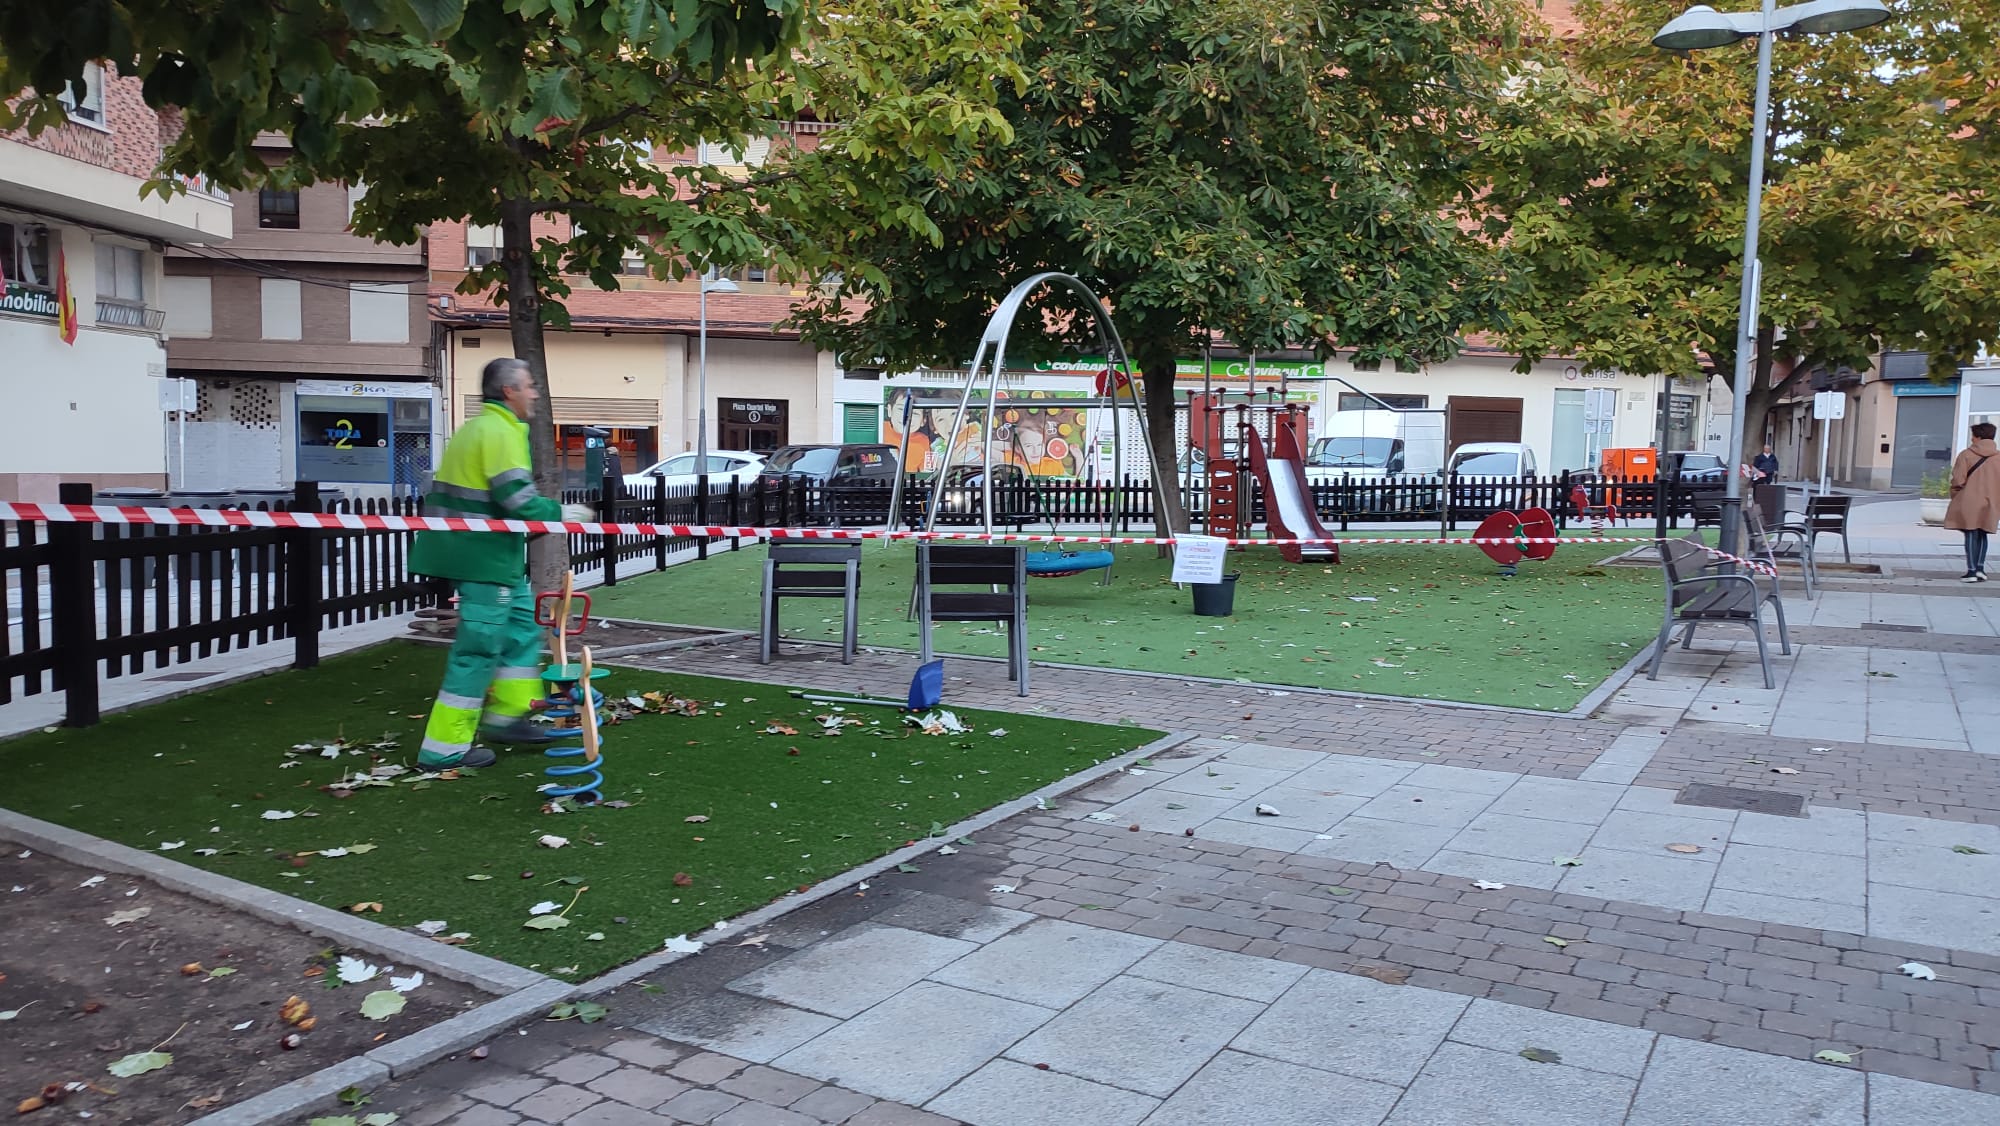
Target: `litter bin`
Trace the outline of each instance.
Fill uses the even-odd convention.
[[[167,494],[160,490],[147,488],[122,487],[102,489],[93,494],[94,504],[134,507],[168,507]],[[148,557],[130,557],[117,560],[121,586],[127,589],[153,584],[156,559]],[[97,539],[124,540],[166,534],[168,530],[165,526],[140,524],[132,525],[116,525],[96,524],[92,536]],[[101,587],[105,585],[108,560],[99,560],[96,570],[96,582]]]
[[[1213,583],[1191,583],[1194,612],[1197,616],[1233,616],[1233,598],[1240,572],[1232,572],[1224,575],[1222,582]]]
[[[167,506],[176,508],[216,509],[241,507],[236,490],[179,489],[170,491],[166,497]],[[188,577],[213,581],[220,576],[226,551],[219,549],[211,552],[193,553],[176,557],[179,565],[189,569]],[[217,535],[221,533],[191,528],[169,527],[160,529],[162,535],[189,537],[185,546],[194,547],[191,537]]]

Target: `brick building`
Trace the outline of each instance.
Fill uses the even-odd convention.
[[[180,123],[145,106],[139,82],[92,64],[68,122],[31,138],[24,132],[0,133],[0,273],[6,278],[0,301],[0,350],[12,375],[8,410],[0,413],[0,496],[51,501],[61,480],[88,481],[100,487],[166,485],[170,423],[162,393],[167,366],[161,296],[163,250],[170,244],[217,244],[231,237],[231,204],[198,184],[169,197],[140,195]],[[74,335],[66,342],[61,309],[73,301]]]

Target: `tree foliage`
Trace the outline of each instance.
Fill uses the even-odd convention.
[[[1198,5],[1161,0],[1030,0],[1018,62],[1027,84],[1000,102],[1015,141],[987,145],[960,168],[912,176],[944,240],[935,245],[913,231],[885,228],[872,238],[877,274],[856,274],[804,304],[795,317],[810,339],[850,356],[876,357],[893,366],[964,364],[995,301],[1025,275],[1050,268],[1079,276],[1109,302],[1126,345],[1143,371],[1156,458],[1173,465],[1173,361],[1219,333],[1245,348],[1353,349],[1359,362],[1408,368],[1454,355],[1469,319],[1497,319],[1506,278],[1492,251],[1455,222],[1469,188],[1471,144],[1487,105],[1490,72],[1472,45],[1505,31],[1512,6],[1487,0],[1440,5],[1409,0],[1226,0]],[[1062,319],[1063,301],[1053,295],[1015,341],[1053,351],[1088,346],[1095,330],[1083,318]]]
[[[1866,369],[1880,348],[1926,350],[1936,377],[1949,376],[2000,328],[2000,49],[2000,4],[1990,0],[1891,0],[1893,22],[1862,32],[1775,42],[1772,111],[1760,251],[1763,266],[1758,355],[1746,421],[1744,457],[1761,442],[1768,404],[1813,367]],[[1580,0],[1575,9],[1584,29],[1574,40],[1543,41],[1509,57],[1510,91],[1484,141],[1480,172],[1491,182],[1487,231],[1524,258],[1533,293],[1496,332],[1522,356],[1569,355],[1595,366],[1687,376],[1733,373],[1754,87],[1755,43],[1678,55],[1653,49],[1649,37],[1682,6],[1675,0]],[[1778,354],[1799,361],[1785,384],[1770,386]]]

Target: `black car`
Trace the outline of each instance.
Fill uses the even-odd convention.
[[[1726,483],[1729,468],[1719,455],[1695,451],[1670,451],[1661,458],[1660,475],[1678,480],[1683,483]]]
[[[899,468],[896,447],[885,444],[786,445],[770,453],[754,484],[767,521],[790,523],[819,523],[842,524],[880,523],[887,518],[890,496]]]

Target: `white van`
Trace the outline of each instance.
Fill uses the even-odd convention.
[[[1327,420],[1324,434],[1312,443],[1304,471],[1312,483],[1338,481],[1344,478],[1359,480],[1436,475],[1443,469],[1445,450],[1444,413],[1436,411],[1355,410],[1334,412]]]

